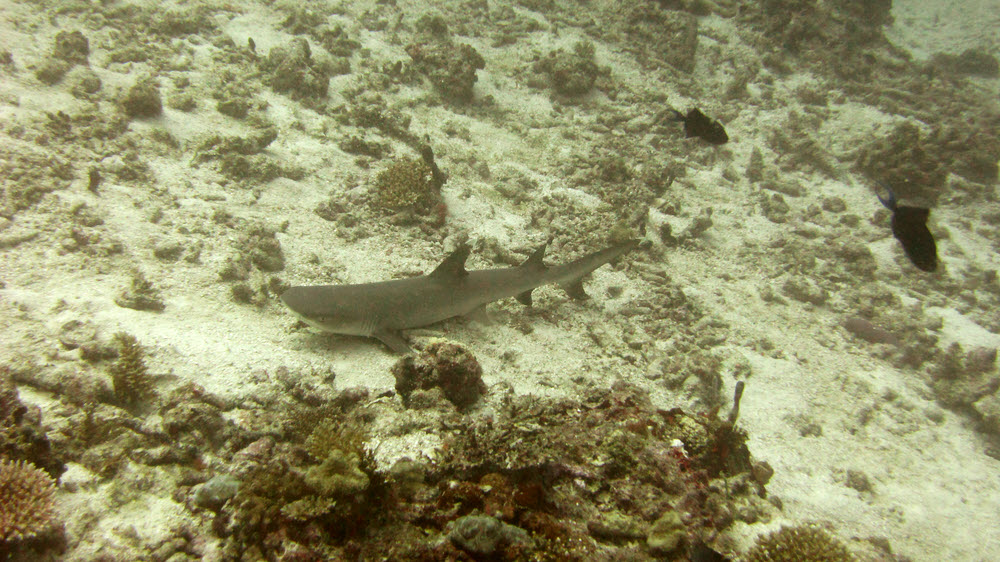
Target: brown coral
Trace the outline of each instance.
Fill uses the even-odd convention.
[[[811,525],[785,527],[760,538],[754,547],[743,558],[744,562],[849,562],[855,559],[843,544],[820,527]]]
[[[43,531],[50,523],[54,514],[54,502],[55,482],[44,471],[25,461],[10,461],[3,458],[0,462],[0,542],[8,542],[31,538]]]
[[[418,356],[408,355],[391,368],[396,381],[396,389],[406,402],[413,391],[441,388],[446,398],[461,409],[471,407],[487,389],[482,379],[482,368],[472,354],[460,345],[444,340],[437,340],[430,343]]]

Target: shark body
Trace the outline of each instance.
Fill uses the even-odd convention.
[[[541,247],[519,266],[510,268],[467,271],[464,266],[470,250],[466,244],[456,249],[431,273],[413,278],[361,284],[304,286],[291,287],[280,298],[302,321],[321,330],[340,334],[376,337],[396,353],[406,353],[412,350],[400,331],[424,326],[453,317],[468,314],[490,302],[512,296],[525,305],[531,305],[531,291],[540,286],[558,282],[573,298],[585,298],[581,280],[592,271],[636,247],[638,240],[631,240],[593,253],[563,265],[548,267],[543,262],[545,246]]]

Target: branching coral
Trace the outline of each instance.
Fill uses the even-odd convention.
[[[54,513],[55,482],[44,471],[25,461],[10,461],[6,459],[0,459],[0,543],[32,538],[44,530],[52,520]]]
[[[119,350],[118,359],[107,369],[112,378],[116,398],[122,405],[133,407],[153,396],[154,392],[152,380],[148,374],[144,358],[144,353],[136,338],[124,332],[118,332],[114,338]]]

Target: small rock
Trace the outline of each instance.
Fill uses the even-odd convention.
[[[663,553],[670,552],[678,548],[683,540],[686,536],[686,530],[680,515],[677,511],[672,510],[663,514],[653,525],[650,529],[647,535],[647,546],[652,550]]]
[[[199,507],[216,511],[229,499],[235,496],[239,488],[240,483],[238,479],[231,475],[227,474],[220,474],[215,476],[200,486],[196,487],[193,497],[194,504]]]
[[[457,546],[468,552],[485,556],[492,555],[500,548],[506,545],[532,545],[533,541],[525,530],[515,526],[504,523],[493,517],[477,515],[468,515],[455,520],[451,525],[451,529],[448,535],[449,539]]]

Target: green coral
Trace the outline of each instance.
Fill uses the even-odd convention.
[[[334,450],[341,450],[360,454],[365,451],[364,444],[368,436],[363,426],[355,422],[339,423],[335,418],[326,418],[319,422],[306,440],[306,448],[315,459],[324,459]]]
[[[334,418],[326,418],[317,425],[305,442],[307,449],[314,458],[322,460],[320,464],[311,467],[306,471],[305,481],[318,492],[325,495],[349,495],[361,492],[368,488],[369,478],[364,470],[365,466],[374,466],[373,458],[364,446],[368,436],[363,426],[356,422],[338,420]]]
[[[742,562],[849,562],[857,560],[840,541],[818,526],[810,525],[786,527],[759,538],[755,546],[742,558]]]
[[[367,489],[369,484],[369,479],[367,475],[361,468],[362,457],[356,452],[347,452],[337,449],[329,452],[321,464],[309,468],[305,475],[305,482],[323,495],[336,496],[347,496],[359,493]]]

